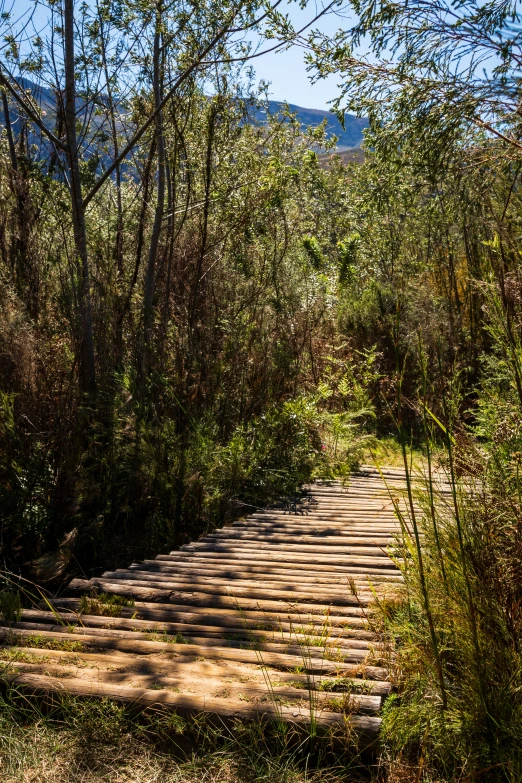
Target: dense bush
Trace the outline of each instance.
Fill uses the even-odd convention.
[[[60,579],[79,566],[87,573],[175,546],[253,505],[262,506],[291,494],[315,473],[342,474],[358,455],[352,454],[359,424],[370,421],[378,371],[375,351],[357,353],[339,339],[336,322],[338,252],[333,234],[326,243],[324,267],[318,268],[306,249],[308,238],[319,228],[324,245],[328,227],[343,223],[343,203],[333,213],[327,206],[334,193],[345,186],[343,169],[323,170],[293,122],[270,119],[270,134],[264,127],[238,126],[244,106],[236,93],[208,101],[195,84],[183,103],[184,129],[168,124],[171,154],[182,144],[184,161],[172,162],[176,186],[186,201],[178,222],[170,227],[160,242],[152,326],[144,333],[145,248],[151,241],[152,219],[144,207],[147,187],[146,146],[135,177],[122,181],[120,193],[125,213],[120,263],[112,263],[118,233],[115,184],[110,181],[91,207],[88,236],[93,290],[93,317],[97,362],[97,395],[85,396],[77,380],[78,345],[65,185],[48,172],[35,176],[35,167],[11,172],[5,141],[0,159],[2,244],[0,294],[3,304],[0,331],[0,502],[2,506],[2,553],[5,567],[41,581]],[[39,276],[30,284],[19,275],[17,218],[19,186],[26,190],[24,209],[34,208],[31,242],[24,250],[25,264]],[[212,207],[202,216],[208,172],[200,161],[210,155],[213,184]],[[210,121],[219,120],[210,138],[204,131]],[[38,152],[29,145],[25,150],[28,160]],[[49,567],[49,553],[56,558],[56,571]]]

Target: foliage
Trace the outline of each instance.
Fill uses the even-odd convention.
[[[0,592],[0,615],[3,621],[10,625],[20,621],[22,614],[22,604],[19,592],[4,590]]]
[[[265,103],[235,60],[249,57],[241,36],[262,9],[266,35],[286,43],[297,38],[287,18],[272,6],[241,4],[237,14],[228,3],[168,6],[106,2],[82,7],[75,32],[77,96],[92,112],[60,107],[65,49],[59,44],[55,70],[51,43],[19,41],[8,17],[0,81],[8,93],[0,155],[0,539],[3,566],[30,577],[40,557],[53,552],[88,574],[169,549],[246,510],[291,497],[309,478],[343,476],[368,457],[434,471],[423,490],[414,498],[395,551],[404,575],[404,592],[379,608],[393,653],[396,692],[384,709],[385,754],[389,779],[514,781],[521,777],[521,704],[522,324],[520,83],[521,37],[517,3],[423,2],[396,4],[355,0],[356,22],[330,39],[315,32],[305,42],[318,78],[336,72],[345,83],[337,105],[370,117],[363,160],[344,163],[337,155],[324,156],[325,128],[304,133],[288,108],[256,125],[250,109]],[[50,88],[48,120],[23,99],[14,67]],[[87,597],[99,614],[115,615],[122,609],[116,598]],[[249,775],[272,775],[249,744]],[[4,596],[6,622],[19,611]],[[67,151],[62,140],[78,131],[77,144]],[[440,468],[449,482],[443,492],[437,483]],[[83,201],[83,220],[71,205]],[[79,181],[80,201],[70,198]]]
[[[442,694],[425,610],[418,555],[410,535],[411,519],[396,547],[396,555],[403,558],[404,587],[393,603],[381,606],[383,626],[395,641],[394,673],[398,694],[386,706],[384,717],[384,735],[390,757],[408,757],[415,768],[421,749],[426,765],[428,778],[450,780],[481,770],[490,770],[486,780],[518,780],[522,766],[519,738],[522,731],[520,624],[520,535],[518,513],[509,499],[512,469],[500,480],[490,474],[488,453],[473,450],[466,439],[467,470],[459,469],[460,478],[450,473],[450,482],[456,481],[456,505],[448,505],[435,480],[432,488],[435,504],[431,506],[429,492],[423,491],[417,498],[424,511],[417,521],[423,538],[422,557],[427,580],[430,608],[435,626],[443,672],[444,690]],[[465,542],[464,554],[459,543],[459,525]],[[473,456],[473,469],[468,465]]]
[[[96,356],[96,396],[87,398],[76,372],[79,356],[74,268],[70,264],[74,235],[67,217],[67,183],[43,166],[36,176],[38,150],[28,140],[24,152],[32,168],[13,172],[6,138],[0,150],[0,221],[5,228],[0,289],[3,305],[0,327],[1,424],[0,465],[4,565],[35,579],[37,558],[59,549],[71,530],[78,529],[73,561],[88,574],[171,548],[240,512],[244,504],[265,505],[294,491],[313,474],[343,474],[361,456],[351,456],[361,423],[371,431],[370,416],[354,412],[373,408],[378,370],[366,371],[367,355],[337,338],[336,303],[339,263],[336,236],[352,236],[344,229],[343,202],[333,213],[328,204],[344,190],[344,169],[322,170],[308,145],[321,142],[318,134],[310,142],[290,116],[268,118],[268,125],[245,124],[244,116],[255,96],[244,96],[239,82],[223,82],[214,98],[208,98],[195,78],[165,111],[163,121],[172,192],[172,222],[160,236],[150,322],[145,323],[147,277],[146,252],[152,248],[154,220],[146,204],[156,185],[150,162],[156,160],[154,133],[145,138],[132,171],[129,162],[120,182],[108,180],[89,204],[87,232]],[[20,220],[31,230],[28,247],[19,247]],[[315,268],[305,247],[321,248],[323,262]],[[324,393],[336,365],[332,397]],[[17,194],[25,190],[23,215]]]
[[[397,4],[353,1],[356,21],[332,38],[315,33],[308,39],[310,62],[319,78],[333,72],[344,81],[336,109],[350,108],[370,117],[365,164],[349,169],[344,236],[358,235],[356,252],[338,293],[340,329],[354,335],[353,348],[366,350],[375,345],[380,357],[375,402],[380,434],[398,434],[404,467],[409,467],[411,450],[423,450],[423,472],[431,465],[432,477],[412,501],[394,551],[404,575],[404,589],[394,602],[380,605],[383,626],[389,633],[397,691],[384,708],[385,752],[391,779],[447,781],[470,779],[514,781],[521,777],[520,627],[520,495],[522,375],[521,370],[520,164],[519,117],[520,12],[518,3],[432,2]],[[439,470],[449,483],[440,488]]]
[[[86,614],[98,616],[106,616],[115,617],[119,616],[123,607],[130,607],[134,606],[134,600],[115,594],[99,593],[101,594],[81,595],[79,603],[79,610],[80,614]]]
[[[422,168],[448,165],[454,145],[459,144],[465,153],[478,137],[487,144],[488,140],[501,139],[511,152],[520,151],[517,74],[522,57],[522,40],[519,3],[497,0],[484,4],[471,0],[426,0],[414,3],[393,4],[385,1],[354,0],[351,4],[357,20],[352,27],[345,26],[332,38],[314,31],[309,38],[309,61],[315,65],[320,76],[333,72],[343,75],[343,88],[336,104],[337,110],[346,105],[368,116],[372,127],[371,140],[388,159],[397,163],[408,150]]]

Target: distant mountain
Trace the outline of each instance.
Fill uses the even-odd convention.
[[[56,98],[54,92],[48,88],[37,85],[24,77],[19,77],[19,85],[25,90],[29,90],[34,100],[40,107],[42,111],[44,123],[49,124],[48,115],[52,115],[51,119],[54,118],[54,114],[56,105]],[[8,92],[7,93],[9,100],[9,113],[11,122],[15,134],[18,132],[20,119],[19,111],[15,103]],[[0,114],[0,127],[4,127],[4,116],[3,111]]]
[[[327,135],[329,139],[334,135],[338,137],[336,151],[341,152],[360,147],[363,140],[363,130],[368,127],[368,120],[364,118],[359,118],[351,114],[345,113],[345,127],[343,128],[337,116],[328,111],[301,107],[293,104],[288,104],[290,111],[295,114],[303,127],[311,126],[315,127],[319,125],[326,119],[327,123]],[[38,86],[25,78],[20,78],[20,83],[24,89],[29,90],[43,111],[43,121],[50,127],[54,125],[56,108],[56,96],[53,90],[46,87]],[[277,101],[269,101],[266,109],[257,107],[250,110],[249,115],[258,122],[266,121],[267,112],[273,115],[281,115],[282,109],[285,103]],[[13,102],[10,100],[10,114],[14,132],[17,133],[19,124],[18,112]],[[83,110],[82,99],[78,98],[78,114],[82,116]],[[31,141],[38,141],[40,133],[33,129]],[[0,129],[4,123],[3,112],[0,111]]]
[[[316,109],[304,108],[293,104],[289,104],[290,111],[295,114],[303,126],[310,126],[315,127],[319,125],[326,119],[327,123],[327,134],[329,138],[334,135],[338,137],[337,149],[338,151],[361,146],[363,139],[363,129],[368,128],[368,120],[364,118],[359,118],[347,113],[345,115],[344,129],[338,119],[332,112]],[[285,103],[276,101],[268,101],[268,113],[275,115],[279,115]],[[261,122],[266,116],[266,109],[255,109],[255,118]]]
[[[340,150],[336,150],[329,152],[324,152],[318,155],[319,164],[322,168],[326,168],[336,159],[340,159],[345,166],[351,164],[362,164],[365,160],[365,152],[363,148],[359,147],[351,147],[351,148]]]

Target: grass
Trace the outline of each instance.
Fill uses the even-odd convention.
[[[97,616],[102,616],[115,617],[120,616],[122,608],[134,607],[134,600],[115,594],[99,593],[101,594],[82,595],[79,604],[79,613]]]
[[[364,464],[371,464],[404,469],[403,457],[400,445],[396,438],[389,437],[376,440],[364,453],[364,458],[360,461]],[[426,459],[422,450],[418,449],[411,449],[409,455],[411,466],[413,471],[423,469],[426,463]]]
[[[332,697],[324,701],[321,706],[324,710],[346,714],[350,714],[357,710],[357,706],[352,698],[352,693],[346,692],[337,697]]]
[[[434,483],[413,493],[413,501],[396,544],[405,585],[397,587],[395,600],[379,601],[375,620],[387,634],[395,693],[384,703],[382,734],[385,752],[394,762],[399,780],[450,782],[475,779],[483,783],[518,783],[522,778],[522,615],[520,611],[521,573],[520,499],[514,494],[514,481],[497,453],[493,458],[467,438],[462,448],[463,434],[443,430],[447,437],[446,467],[448,484],[444,493]],[[462,459],[457,472],[454,459]]]
[[[331,630],[327,621],[320,626],[314,625],[312,622],[307,625],[301,626],[292,625],[292,630],[296,635],[299,644],[308,647],[323,647],[327,645]]]
[[[170,644],[189,644],[190,640],[184,636],[180,631],[175,634],[169,634],[164,630],[162,631],[153,631],[144,634],[144,638],[148,641],[169,643]]]
[[[46,663],[49,659],[45,656],[35,655],[19,649],[0,649],[0,661],[8,663],[12,662],[23,663]]]
[[[39,634],[24,635],[11,631],[5,636],[5,642],[8,646],[56,650],[68,652],[86,652],[88,648],[81,642],[73,640],[47,637]]]
[[[371,682],[358,682],[357,680],[341,677],[323,680],[318,683],[318,690],[326,692],[341,692],[361,694],[372,695],[373,689]]]
[[[214,725],[203,716],[188,720],[157,710],[135,715],[130,709],[106,700],[80,700],[63,695],[53,697],[53,703],[44,710],[27,700],[13,687],[0,701],[0,765],[3,783],[165,783],[340,783],[350,781],[367,781],[379,772],[352,751],[332,753],[326,741],[321,748],[312,749],[290,726],[283,732],[273,724],[257,722]]]

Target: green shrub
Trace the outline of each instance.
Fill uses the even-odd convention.
[[[0,616],[6,623],[11,624],[19,622],[22,616],[22,604],[19,591],[3,590],[5,591],[0,591]]]

